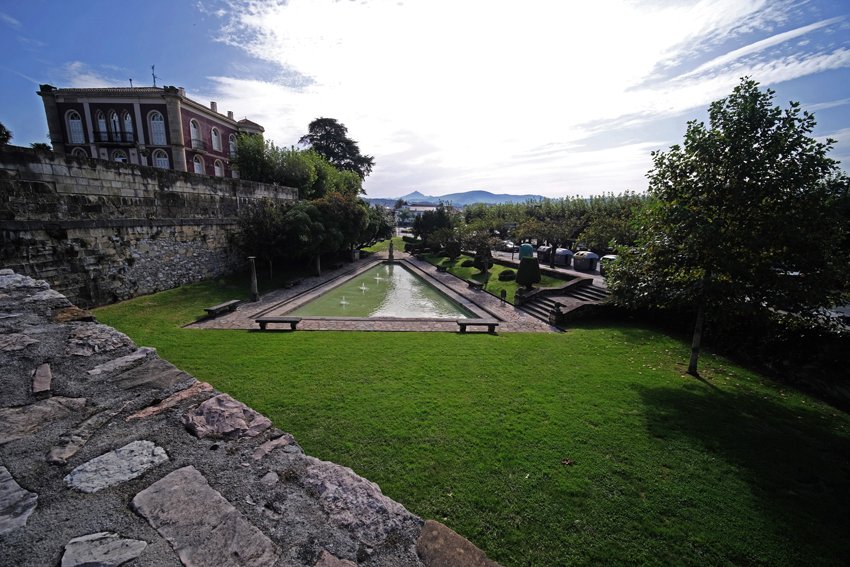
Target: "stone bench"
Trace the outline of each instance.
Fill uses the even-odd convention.
[[[263,316],[254,320],[259,324],[261,330],[266,330],[268,324],[272,323],[289,324],[292,331],[295,331],[298,323],[302,320],[301,317],[281,316]]]
[[[487,333],[495,333],[496,328],[500,324],[498,320],[494,319],[457,319],[456,322],[460,329],[460,333],[466,333],[466,326],[487,326]]]
[[[485,284],[482,282],[470,279],[467,279],[466,282],[469,287],[473,289],[479,290],[483,290]]]
[[[210,316],[214,317],[226,312],[231,312],[235,310],[237,306],[241,303],[241,300],[230,300],[220,304],[210,307],[204,309]]]

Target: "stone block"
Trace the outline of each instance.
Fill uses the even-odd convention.
[[[424,525],[416,546],[417,553],[426,567],[499,567],[498,564],[487,558],[483,552],[470,542],[446,526],[437,521],[427,520]]]
[[[0,536],[8,533],[25,525],[28,518],[36,508],[38,495],[20,487],[6,467],[0,465]]]
[[[229,438],[252,437],[260,434],[271,426],[271,420],[226,394],[221,394],[207,400],[184,414],[183,422],[189,431],[199,438]]]
[[[139,557],[147,546],[147,542],[139,540],[121,538],[116,534],[108,532],[99,532],[72,539],[66,544],[60,567],[115,567]]]
[[[92,493],[136,478],[144,474],[147,470],[168,460],[168,456],[162,448],[149,441],[134,441],[124,446],[95,458],[73,469],[64,479],[67,486],[87,493]]]
[[[43,363],[36,368],[33,372],[32,390],[33,394],[40,394],[49,392],[51,390],[52,374],[49,363]]]
[[[276,563],[280,554],[279,548],[264,534],[244,517],[217,491],[211,487],[201,473],[191,466],[186,466],[171,473],[136,495],[132,501],[133,508],[141,515],[170,543],[184,565],[197,567],[232,566],[270,567]]]
[[[0,444],[27,437],[37,432],[50,422],[64,418],[73,413],[80,411],[86,404],[86,398],[69,398],[57,396],[48,399],[35,402],[25,406],[9,408],[0,408]]]

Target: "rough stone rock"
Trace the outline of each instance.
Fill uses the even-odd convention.
[[[144,360],[156,352],[155,349],[148,347],[141,347],[129,355],[111,360],[87,371],[90,376],[97,376],[101,374],[125,370]]]
[[[357,564],[348,560],[341,559],[335,556],[326,550],[323,550],[319,560],[315,563],[314,567],[357,567]]]
[[[88,324],[82,323],[75,326],[68,337],[65,355],[88,357],[96,353],[108,352],[123,347],[132,345],[132,341],[124,334],[110,327],[99,324]]]
[[[60,567],[116,567],[140,556],[148,544],[140,540],[120,538],[117,534],[109,532],[99,532],[72,539],[66,544]]]
[[[63,418],[74,412],[82,410],[86,402],[86,398],[70,398],[55,396],[54,397],[24,406],[8,408],[0,408],[0,445],[5,443],[28,436],[38,431],[50,421]]]
[[[96,317],[90,312],[74,305],[57,310],[53,317],[53,321],[57,323],[63,323],[75,321],[84,322],[94,322]]]
[[[115,409],[101,411],[85,420],[72,430],[63,434],[60,438],[59,442],[56,446],[52,447],[47,457],[47,461],[53,464],[64,464],[85,445],[92,435],[112,419],[112,418],[123,410],[129,402],[125,402],[123,405]]]
[[[6,269],[2,271],[10,273],[0,273],[0,290],[11,291],[11,290],[32,288],[37,289],[49,289],[49,283],[43,280],[36,280],[28,276],[14,273],[12,270]]]
[[[149,469],[168,460],[166,452],[160,447],[149,441],[134,441],[124,446],[95,458],[75,468],[64,479],[67,486],[87,493],[92,493],[131,480],[140,476]]]
[[[277,438],[268,441],[262,444],[255,449],[252,455],[253,460],[260,460],[274,450],[280,447],[286,448],[288,446],[295,445],[296,441],[292,435],[288,433],[285,433]]]
[[[51,391],[52,373],[49,363],[42,363],[33,373],[32,392],[35,394],[39,394]]]
[[[24,303],[48,303],[52,306],[71,306],[71,304],[63,294],[52,289],[45,289],[45,290],[38,292],[23,299]]]
[[[139,387],[144,387],[165,390],[170,390],[183,383],[185,388],[190,385],[196,380],[186,373],[178,369],[167,361],[157,358],[152,358],[135,367],[125,371],[114,378],[117,385],[122,388],[127,390]]]
[[[487,558],[483,552],[470,542],[449,528],[437,521],[427,520],[424,525],[416,546],[417,553],[424,564],[428,567],[499,567],[498,564]]]
[[[14,479],[9,471],[4,466],[0,466],[0,536],[25,525],[29,516],[36,509],[38,495],[22,488]]]
[[[199,381],[194,383],[188,388],[178,391],[156,405],[149,406],[127,417],[124,421],[130,421],[135,419],[139,419],[156,415],[174,406],[187,399],[207,393],[212,392],[213,388],[209,383]]]
[[[211,487],[201,473],[191,466],[187,466],[171,473],[136,495],[132,502],[133,508],[149,522],[172,546],[184,565],[201,567],[210,566],[242,566],[261,567],[274,565],[280,554],[279,548],[257,528],[246,520],[220,493]]]
[[[0,335],[0,351],[14,351],[21,350],[31,345],[40,343],[40,341],[24,334],[12,333]]]
[[[275,471],[270,471],[264,475],[260,480],[261,483],[266,486],[272,486],[278,482],[279,482],[279,476]]]
[[[199,438],[228,438],[251,437],[258,435],[271,426],[271,420],[226,394],[221,394],[207,400],[184,414],[183,422],[189,431]]]
[[[330,462],[323,461],[306,455],[306,476],[302,479],[304,486],[316,496],[321,506],[327,514],[331,523],[352,532],[357,539],[371,546],[379,546],[391,532],[400,532],[415,526],[421,525],[421,520],[409,512],[400,504],[383,495],[378,485],[359,476],[350,469]]]

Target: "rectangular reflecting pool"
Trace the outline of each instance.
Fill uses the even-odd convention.
[[[453,319],[462,318],[473,318],[477,316],[457,303],[401,264],[393,263],[382,263],[371,268],[288,313],[295,316],[312,317],[350,317],[439,318]]]

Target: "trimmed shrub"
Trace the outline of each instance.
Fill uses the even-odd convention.
[[[512,281],[516,279],[516,272],[511,269],[501,271],[498,276],[498,280],[503,281]]]
[[[470,259],[466,259],[468,260],[464,260],[461,264],[462,267],[473,267],[475,264],[474,260]]]

